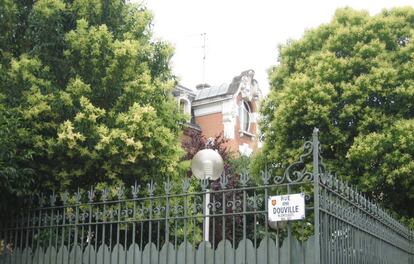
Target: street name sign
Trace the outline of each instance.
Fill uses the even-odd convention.
[[[304,193],[300,193],[296,194],[283,195],[273,196],[268,197],[268,219],[270,222],[285,221],[304,219],[305,217],[305,197]]]

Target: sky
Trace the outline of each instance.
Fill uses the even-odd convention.
[[[196,85],[204,82],[214,86],[231,82],[233,77],[248,69],[253,69],[264,95],[269,91],[268,78],[268,69],[277,64],[278,46],[284,44],[289,40],[299,39],[306,30],[314,28],[331,20],[337,8],[348,6],[358,10],[365,9],[373,16],[383,9],[401,6],[414,6],[414,0],[258,0],[254,1],[240,0],[135,0],[135,2],[143,2],[154,14],[153,28],[155,38],[164,40],[172,44],[175,49],[171,64],[173,72],[179,79],[181,85],[193,89]],[[204,47],[204,36],[205,32],[205,50]]]

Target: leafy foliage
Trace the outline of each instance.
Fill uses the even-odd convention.
[[[209,138],[206,137],[199,131],[189,129],[185,131],[185,135],[183,139],[182,146],[186,153],[184,160],[191,160],[195,155],[199,151],[203,149],[212,149],[217,151],[223,159],[224,163],[224,171],[226,175],[230,175],[234,172],[231,167],[231,161],[235,154],[231,152],[230,148],[225,145],[229,141],[224,138],[222,133],[216,135],[215,137]],[[191,176],[191,172],[187,171],[190,173],[188,176]]]
[[[284,167],[300,154],[302,142],[311,135],[313,127],[320,127],[323,152],[330,169],[357,186],[368,195],[382,202],[386,207],[396,210],[403,215],[414,217],[414,211],[411,205],[414,200],[414,152],[413,143],[414,97],[414,10],[408,7],[388,10],[374,16],[347,8],[338,10],[330,23],[306,32],[301,40],[291,41],[280,47],[279,64],[270,71],[271,91],[262,108],[263,119],[261,127],[265,135],[265,142],[263,153],[255,163],[256,168],[273,161],[276,166]]]
[[[141,5],[127,4],[122,0],[106,1],[64,0],[15,1],[2,0],[1,16],[5,21],[1,24],[2,35],[0,39],[0,129],[2,148],[0,158],[0,192],[10,201],[15,197],[41,190],[53,190],[85,188],[98,183],[131,185],[135,180],[146,182],[151,178],[158,180],[168,175],[174,175],[183,152],[180,145],[181,124],[185,121],[170,93],[175,82],[169,68],[169,61],[172,55],[172,48],[166,43],[153,40],[151,33],[152,14]]]

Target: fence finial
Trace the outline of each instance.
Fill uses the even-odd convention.
[[[249,181],[250,180],[249,173],[247,170],[244,170],[241,174],[240,178],[240,182],[242,186],[247,186],[247,184]]]
[[[119,186],[116,191],[118,200],[122,200],[124,197],[125,191],[125,187],[123,186]]]
[[[55,206],[56,200],[57,200],[57,196],[53,190],[52,196],[51,194],[49,198],[50,202],[50,206],[53,206],[51,207]]]
[[[81,202],[82,195],[79,188],[78,188],[77,192],[75,194],[75,198],[76,204],[80,204]]]
[[[166,195],[169,195],[172,189],[172,184],[169,177],[168,177],[166,182],[164,182],[164,190]]]
[[[314,126],[313,132],[313,136],[314,136],[318,137],[319,131],[319,129],[315,127]]]
[[[224,170],[220,178],[220,185],[222,189],[226,189],[228,183],[228,179],[226,174]]]
[[[153,182],[153,181],[152,179],[150,183],[147,183],[147,185],[148,191],[150,196],[153,196],[155,191],[156,185],[157,184]]]
[[[268,185],[269,183],[270,177],[271,179],[271,174],[269,169],[268,168],[267,163],[265,166],[265,170],[263,171],[262,169],[261,174],[263,182],[264,185]]]
[[[189,189],[190,185],[190,179],[188,177],[184,177],[182,180],[182,189],[183,193],[187,193]]]
[[[135,182],[134,186],[131,186],[132,191],[133,199],[137,199],[138,198],[138,194],[141,186],[137,184],[137,183],[136,179]]]
[[[110,193],[108,188],[104,188],[102,191],[101,198],[102,201],[104,202],[108,201],[109,196],[109,192]]]
[[[95,190],[93,186],[91,186],[90,190],[88,192],[88,199],[89,203],[93,203],[93,202],[95,195]]]
[[[68,191],[66,191],[61,194],[61,199],[63,203],[63,205],[67,205],[67,203],[69,199],[69,195]]]

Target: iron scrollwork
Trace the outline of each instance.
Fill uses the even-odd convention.
[[[227,202],[226,206],[229,208],[230,208],[234,211],[241,207],[242,203],[241,200],[240,200],[236,199],[238,200],[233,200],[227,201]]]
[[[312,155],[313,147],[314,147],[312,142],[307,140],[304,144],[303,149],[304,147],[304,152],[300,157],[298,161],[293,163],[287,167],[284,173],[283,178],[289,183],[295,183],[305,181],[312,181],[313,177],[312,173],[307,171],[307,169],[305,161],[306,158]]]
[[[247,205],[254,210],[255,210],[259,209],[259,205],[264,203],[262,198],[255,195],[251,197],[247,197]]]
[[[312,141],[306,141],[303,146],[303,154],[299,156],[299,160],[289,165],[284,171],[283,176],[277,175],[273,177],[273,183],[275,184],[294,183],[309,182],[313,180],[313,173],[307,170],[306,159],[312,155],[314,146]],[[261,172],[262,176],[263,184],[266,185],[270,184],[272,177],[272,169],[267,168]],[[324,165],[319,166],[324,168]]]
[[[217,201],[215,201],[210,203],[209,202],[208,207],[211,211],[212,209],[212,212],[216,212],[217,210],[221,208],[221,202]]]

